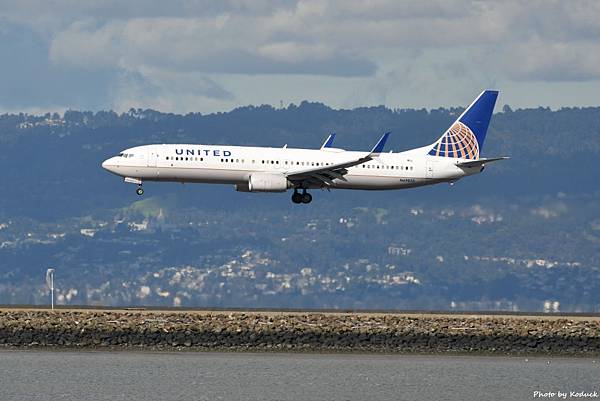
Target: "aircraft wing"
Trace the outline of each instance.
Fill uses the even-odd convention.
[[[286,173],[288,180],[295,182],[300,182],[309,181],[324,184],[332,187],[334,178],[335,179],[345,180],[344,175],[348,173],[347,168],[362,164],[371,160],[380,154],[388,138],[390,133],[385,133],[370,152],[364,156],[357,159],[347,161],[335,164],[325,165],[300,170],[290,171]]]
[[[486,158],[480,158],[480,159],[456,163],[456,166],[469,168],[483,165],[486,163],[490,163],[496,161],[509,159],[509,157],[503,156],[504,157]]]

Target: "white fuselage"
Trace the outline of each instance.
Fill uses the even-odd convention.
[[[347,151],[333,148],[314,150],[304,149],[182,144],[143,145],[125,150],[120,155],[107,159],[101,166],[117,175],[130,179],[142,181],[166,181],[200,183],[234,184],[239,191],[247,190],[250,176],[256,173],[264,173],[287,174],[312,168],[342,163],[365,156],[368,152]],[[464,159],[457,159],[427,155],[428,147],[396,153],[380,153],[370,161],[347,168],[347,172],[342,179],[335,179],[329,184],[308,184],[305,188],[330,188],[376,190],[386,190],[407,188],[445,182],[453,182],[466,176],[480,172],[482,167],[468,168],[455,166]]]

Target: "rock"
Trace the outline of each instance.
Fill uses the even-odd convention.
[[[195,313],[95,311],[16,311],[0,312],[0,344],[4,346],[24,346],[41,345],[71,347],[125,347],[134,346],[178,349],[193,347],[208,349],[255,350],[286,350],[386,352],[482,352],[500,354],[534,353],[548,355],[565,355],[600,354],[600,326],[596,320],[544,319],[529,319],[506,317],[458,317],[431,315],[411,316],[391,314],[377,316],[366,314],[286,314],[219,312],[204,314]]]

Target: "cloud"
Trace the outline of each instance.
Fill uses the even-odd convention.
[[[525,43],[516,45],[505,50],[505,68],[508,75],[515,79],[523,81],[539,80],[546,81],[581,81],[594,80],[600,78],[600,43],[582,42],[575,43],[557,42],[549,42],[536,39]]]
[[[373,58],[373,51],[401,52],[405,49],[424,49],[473,47],[475,56],[485,54],[488,59],[486,67],[509,79],[576,80],[600,78],[592,53],[600,36],[600,3],[593,1],[525,1],[485,2],[464,0],[399,2],[391,0],[360,1],[356,0],[246,1],[178,1],[168,2],[135,0],[124,2],[114,0],[105,2],[64,0],[52,2],[22,1],[7,8],[6,18],[27,23],[52,26],[51,58],[54,63],[84,67],[105,66],[134,70],[140,65],[178,70],[193,70],[211,73],[252,74],[309,74],[343,76],[374,76],[382,66],[380,61]],[[462,60],[467,67],[470,60]]]
[[[121,96],[108,101],[121,104],[123,99],[135,100],[125,92],[130,89],[144,99],[166,99],[179,93],[181,98],[204,99],[212,104],[227,102],[233,107],[242,96],[239,76],[249,81],[284,75],[297,82],[296,88],[316,77],[343,82],[334,88],[341,103],[349,99],[353,104],[366,95],[371,102],[397,101],[399,92],[407,97],[434,96],[440,92],[459,93],[454,104],[462,103],[476,88],[498,82],[519,83],[546,82],[550,84],[600,81],[600,1],[564,1],[521,0],[494,2],[471,0],[396,1],[392,0],[279,0],[226,0],[217,2],[204,0],[176,0],[168,2],[153,0],[108,1],[68,0],[11,2],[0,0],[0,25],[19,26],[36,40],[35,51],[48,70],[64,76],[77,72],[81,77],[100,75],[112,81],[101,83],[107,88],[101,96]],[[317,93],[314,98],[328,98],[329,94]],[[279,96],[276,88],[264,88]],[[181,104],[177,100],[160,104]],[[25,54],[24,46],[17,51]]]
[[[112,83],[117,75],[114,70],[100,69],[89,71],[77,68],[68,68],[58,67],[49,62],[47,55],[47,46],[43,39],[22,26],[4,23],[0,32],[0,52],[3,56],[0,66],[0,109],[11,110],[39,108],[40,109],[63,109],[75,104],[79,107],[90,108],[106,107]]]
[[[110,108],[122,111],[132,108],[150,108],[163,111],[192,112],[208,108],[212,110],[228,108],[235,96],[209,77],[196,73],[166,73],[160,70],[146,70],[143,74],[122,72],[112,90]]]
[[[343,76],[374,76],[382,66],[373,57],[373,51],[402,52],[406,50],[448,49],[471,46],[475,56],[483,54],[486,58],[485,67],[509,79],[575,80],[600,78],[595,58],[591,56],[600,36],[600,3],[587,1],[559,2],[536,1],[486,2],[460,0],[424,2],[313,0],[274,3],[234,1],[228,2],[174,2],[167,7],[161,2],[143,6],[136,2],[109,2],[100,6],[92,2],[82,2],[71,11],[74,21],[53,35],[50,54],[54,63],[84,67],[109,65],[133,71],[140,65],[178,70],[192,70],[210,73],[251,74],[309,74]],[[466,68],[474,60],[461,60]],[[86,13],[95,17],[85,18]]]
[[[131,71],[139,70],[143,67],[163,68],[178,71],[198,71],[208,73],[253,74],[312,74],[350,76],[373,75],[376,66],[367,60],[325,44],[287,41],[281,42],[270,40],[271,32],[245,18],[221,15],[207,18],[140,18],[124,21],[114,21],[99,25],[94,21],[76,22],[55,36],[50,45],[50,58],[54,63],[86,68],[113,67]]]

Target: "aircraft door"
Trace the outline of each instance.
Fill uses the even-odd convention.
[[[148,167],[157,167],[158,158],[159,156],[155,150],[156,149],[151,148],[150,149],[148,152],[147,159],[147,163]]]
[[[426,163],[426,178],[433,178],[435,173],[436,167],[437,162],[429,160],[427,160]]]

